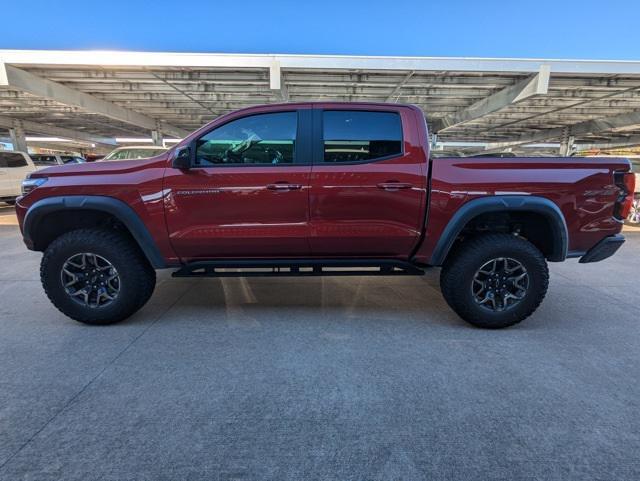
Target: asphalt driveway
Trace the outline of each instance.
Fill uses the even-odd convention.
[[[440,295],[436,268],[423,278],[173,279],[161,272],[155,294],[147,306],[127,322],[107,327],[86,327],[63,316],[47,301],[37,277],[40,254],[26,251],[7,208],[0,213],[0,480],[314,480],[640,480],[640,234],[631,232],[619,255],[600,264],[580,265],[575,261],[553,265],[549,295],[536,315],[517,327],[499,332],[470,328],[450,311]]]

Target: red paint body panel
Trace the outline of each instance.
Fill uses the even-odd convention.
[[[429,160],[428,139],[423,113],[417,107],[394,104],[365,104],[320,103],[273,105],[254,107],[222,116],[192,134],[173,149],[153,159],[91,163],[54,167],[36,172],[32,177],[49,177],[45,184],[17,201],[16,209],[21,229],[27,209],[39,200],[50,196],[97,195],[120,199],[132,207],[146,226],[162,255],[169,265],[196,259],[231,257],[382,257],[408,259],[415,255],[415,260],[428,264],[437,242],[450,219],[464,203],[478,197],[511,194],[542,196],[553,201],[564,214],[569,233],[569,251],[584,252],[606,236],[620,232],[622,224],[613,217],[614,205],[620,190],[613,184],[613,171],[629,170],[628,160],[605,158],[454,158]],[[374,162],[351,164],[298,164],[294,165],[222,166],[184,170],[174,169],[171,164],[174,152],[210,130],[231,120],[252,114],[313,108],[397,111],[401,114],[404,142],[402,155]],[[284,191],[269,189],[268,185],[283,182],[299,185],[296,189]],[[403,184],[406,188],[382,188],[389,183]]]
[[[403,155],[385,160],[356,164],[313,165],[311,177],[310,200],[310,215],[311,223],[310,240],[312,255],[332,257],[384,257],[407,258],[419,240],[425,214],[428,155],[423,148],[414,110],[402,106],[343,104],[322,104],[326,110],[338,110],[397,111],[401,117],[404,141]],[[402,189],[393,189],[392,184],[404,184]],[[391,184],[390,189],[381,188],[386,184]]]
[[[310,255],[309,244],[308,189],[310,166],[293,166],[289,167],[221,167],[192,169],[184,172],[174,169],[168,169],[164,184],[167,191],[164,202],[170,241],[176,252],[185,260],[219,257],[306,257]],[[300,185],[301,189],[280,191],[267,189],[268,184],[286,183]]]
[[[626,159],[602,158],[563,158],[441,158],[432,160],[432,177],[426,237],[416,256],[420,262],[428,262],[441,234],[454,213],[465,203],[473,199],[484,196],[517,194],[534,195],[549,199],[559,207],[565,218],[569,234],[569,252],[584,252],[604,237],[621,232],[622,224],[613,217],[614,203],[620,191],[613,183],[613,171],[628,170],[629,164]]]
[[[148,229],[160,252],[169,264],[175,264],[179,261],[169,242],[165,220],[162,199],[162,185],[168,159],[167,152],[150,159],[119,161],[111,161],[57,166],[37,171],[31,177],[48,177],[48,181],[40,188],[36,189],[28,195],[17,200],[16,209],[21,228],[23,224],[24,217],[29,207],[39,200],[47,197],[73,195],[91,195],[113,197],[126,203],[136,212]]]

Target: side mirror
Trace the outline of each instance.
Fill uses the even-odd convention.
[[[187,170],[191,168],[191,147],[187,146],[182,148],[178,150],[173,160],[172,165],[175,168],[183,170]]]

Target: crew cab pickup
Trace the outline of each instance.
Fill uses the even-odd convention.
[[[441,266],[441,286],[445,300],[459,316],[478,327],[497,328],[513,325],[533,313],[548,290],[548,263],[577,257],[582,262],[597,262],[613,254],[624,241],[620,231],[633,199],[635,178],[626,158],[431,158],[425,116],[416,106],[378,103],[291,103],[253,107],[224,115],[191,134],[173,148],[152,158],[53,167],[30,174],[15,207],[27,248],[42,252],[41,275],[44,288],[53,305],[71,318],[91,325],[122,321],[143,306],[153,293],[156,269],[171,268],[174,276],[422,275],[429,266]]]

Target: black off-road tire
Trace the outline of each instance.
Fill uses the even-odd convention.
[[[86,324],[97,325],[111,324],[124,320],[140,309],[149,299],[153,292],[156,280],[155,271],[133,240],[125,233],[110,229],[79,229],[67,233],[54,240],[45,251],[41,263],[41,280],[45,291],[50,300],[62,313],[75,320]],[[118,295],[107,305],[96,307],[89,307],[81,304],[75,300],[66,292],[62,282],[61,273],[64,264],[71,256],[86,252],[95,254],[105,259],[113,265],[118,272],[120,285]]]
[[[449,306],[464,320],[477,327],[493,329],[505,328],[517,324],[532,314],[538,307],[546,295],[549,278],[547,263],[542,253],[531,243],[514,235],[497,233],[480,235],[462,243],[449,255],[441,272],[440,281],[442,293]],[[479,305],[474,298],[472,287],[474,275],[485,263],[497,258],[510,258],[520,262],[526,269],[530,280],[523,299],[509,309],[501,311],[492,311]]]

